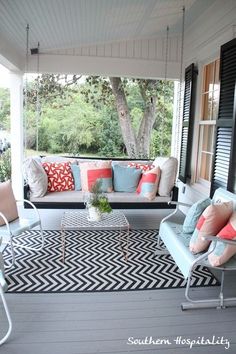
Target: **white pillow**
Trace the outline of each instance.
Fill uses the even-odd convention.
[[[33,197],[42,197],[46,194],[48,186],[48,178],[46,173],[42,165],[37,161],[33,158],[27,158],[24,162],[24,176],[29,186],[31,193]]]
[[[156,157],[154,161],[153,160],[153,164],[157,167],[158,165],[161,169],[162,167],[162,166],[168,159],[168,157]]]
[[[170,196],[171,191],[173,188],[175,184],[177,172],[178,162],[176,158],[172,157],[171,157],[166,161],[165,161],[161,167],[161,176],[158,189],[158,194],[161,196]]]

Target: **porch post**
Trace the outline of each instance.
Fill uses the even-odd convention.
[[[12,185],[14,193],[16,199],[23,199],[23,175],[22,171],[23,161],[23,73],[19,72],[10,72],[10,97],[11,135],[11,156],[12,178]]]

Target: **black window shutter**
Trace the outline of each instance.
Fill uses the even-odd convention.
[[[179,180],[186,184],[186,179],[191,177],[190,168],[190,164],[192,144],[193,127],[194,109],[195,98],[196,84],[197,71],[194,66],[194,64],[192,64],[185,69],[185,87],[184,91],[183,114],[182,130],[181,145],[180,157],[179,176]]]
[[[221,187],[230,191],[234,192],[234,181],[236,157],[235,147],[236,139],[236,130],[235,122],[236,112],[236,93],[235,89],[236,77],[236,40],[235,38],[221,47],[220,68],[220,91],[219,110],[218,117],[216,121],[215,150],[214,152],[211,187],[211,197],[217,188]]]

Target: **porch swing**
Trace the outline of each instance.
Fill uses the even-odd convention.
[[[109,192],[109,200],[110,204],[113,209],[175,209],[175,205],[169,203],[169,201],[178,201],[178,187],[171,183],[171,191],[169,195],[165,194],[164,195],[156,196],[155,200],[148,201],[147,199],[139,197],[128,196],[124,192],[122,196],[117,197],[118,192],[114,192],[114,198]],[[70,198],[61,195],[61,198],[56,198],[49,196],[50,192],[44,197],[31,199],[29,185],[25,185],[24,190],[24,194],[25,198],[32,201],[37,208],[52,209],[81,209],[85,208],[83,199],[80,195]],[[160,163],[162,171],[163,181],[164,179],[165,172],[162,168],[163,162],[167,159],[163,157],[164,149],[163,150],[164,141],[164,123],[163,115],[165,112],[167,78],[168,66],[169,42],[169,26],[167,26],[166,31],[164,73],[164,97],[163,112],[160,127],[161,134],[160,151]],[[176,175],[177,167],[173,167],[172,172],[168,172],[168,177],[165,177],[167,184],[173,179],[173,175]],[[37,88],[36,121],[36,127],[38,133],[39,104],[38,95],[38,90]],[[38,78],[39,76],[39,43],[37,48],[35,48],[34,52],[30,54],[37,54],[37,66]],[[141,161],[140,160],[130,159],[123,159],[121,160],[126,160],[127,164],[129,162]],[[180,76],[182,76],[182,63],[183,57],[181,57],[181,71]],[[118,162],[120,159],[116,157],[113,161]],[[183,46],[183,33],[182,35],[182,48]],[[93,160],[98,160],[101,158],[93,158]],[[111,160],[107,158],[103,158],[103,160]],[[24,208],[28,208],[27,203]],[[38,138],[36,146],[38,147]],[[83,158],[78,158],[82,161],[83,161]],[[69,191],[65,193],[71,193]],[[77,157],[72,157],[77,159]],[[157,163],[159,166],[159,161]]]

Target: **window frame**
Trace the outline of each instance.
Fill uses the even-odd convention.
[[[216,126],[216,122],[218,113],[219,105],[219,93],[220,91],[219,74],[220,58],[215,58],[210,61],[202,66],[202,74],[201,81],[200,96],[199,101],[200,107],[198,123],[198,136],[197,149],[196,160],[195,183],[199,184],[208,194],[210,192],[212,175],[213,168],[214,150],[214,139]],[[205,153],[209,153],[211,157],[210,167],[209,178],[205,180],[201,175],[202,163],[202,155],[204,152],[203,147],[203,143],[204,129],[201,128],[205,126],[212,126],[213,130],[211,136],[211,150],[209,151],[206,150]],[[213,90],[206,90],[207,68],[209,65],[213,65]],[[206,112],[205,103],[206,105],[205,97],[210,93],[212,94],[211,101],[211,110],[209,119],[204,119],[204,112]],[[213,103],[214,97],[216,92],[218,92],[217,101],[217,109],[215,113],[215,118],[213,115]],[[215,89],[216,84],[219,86]],[[219,71],[216,74],[216,69]],[[205,169],[206,171],[206,164]]]

